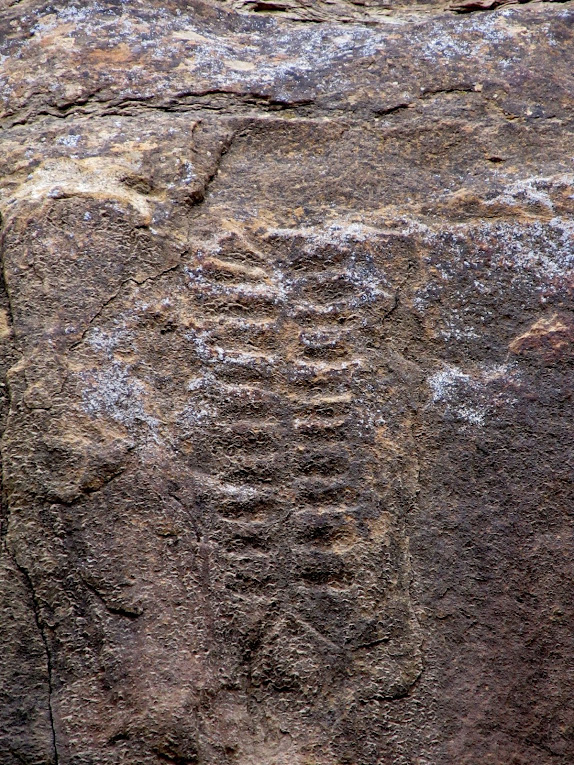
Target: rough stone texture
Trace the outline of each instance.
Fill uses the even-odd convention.
[[[0,765],[548,765],[574,762],[573,660],[572,411],[574,232],[574,5],[533,3],[459,15],[497,2],[431,3],[264,0],[257,2],[4,2],[0,2],[0,194],[3,276],[0,310],[3,494],[0,594]]]

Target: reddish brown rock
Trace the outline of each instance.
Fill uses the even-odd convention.
[[[517,355],[539,357],[541,362],[546,366],[553,361],[564,361],[573,355],[574,325],[573,317],[568,314],[561,316],[556,313],[546,318],[542,318],[537,321],[524,333],[513,340],[509,346],[510,350]]]
[[[165,762],[252,765],[569,765],[574,756],[572,547],[573,117],[574,60],[572,3],[514,5],[493,11],[457,14],[436,3],[273,2],[49,3],[0,4],[0,194],[3,276],[0,312],[3,495],[0,582],[0,765],[160,765]]]

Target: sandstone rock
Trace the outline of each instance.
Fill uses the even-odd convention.
[[[574,758],[572,595],[572,390],[574,182],[572,163],[574,60],[572,4],[534,3],[460,14],[440,3],[321,2],[46,2],[0,3],[0,195],[3,277],[0,311],[3,495],[0,577],[0,764],[10,765],[159,765],[164,762],[256,765],[568,765]]]

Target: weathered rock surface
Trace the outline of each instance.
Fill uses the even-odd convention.
[[[0,2],[0,195],[3,277],[0,305],[3,495],[0,573],[0,765],[223,765],[567,765],[574,762],[572,416],[574,238],[574,5],[534,3],[460,15],[436,2],[144,2]],[[478,1],[457,10],[497,5]]]

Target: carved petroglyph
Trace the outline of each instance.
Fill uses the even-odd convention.
[[[380,477],[381,456],[376,435],[384,423],[380,403],[388,394],[378,375],[381,355],[376,343],[377,329],[396,301],[375,249],[353,237],[346,244],[312,242],[286,234],[266,235],[255,246],[233,234],[197,246],[180,269],[144,286],[133,287],[86,333],[85,346],[97,361],[97,372],[77,371],[84,412],[95,417],[111,417],[147,445],[151,439],[171,446],[191,478],[204,539],[215,545],[214,584],[222,601],[221,634],[240,645],[243,624],[235,624],[246,597],[255,599],[263,616],[256,629],[257,640],[240,672],[248,673],[250,686],[316,697],[338,681],[352,686],[360,697],[390,697],[405,694],[420,672],[419,636],[408,593],[409,572],[408,549],[400,519],[387,512],[387,489]],[[171,354],[186,361],[172,379],[160,380],[156,359]]]

